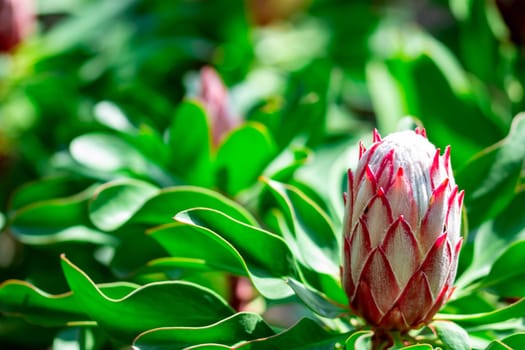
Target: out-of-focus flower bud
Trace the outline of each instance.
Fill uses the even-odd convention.
[[[0,52],[12,52],[29,34],[33,28],[35,20],[34,9],[32,0],[0,0]]]
[[[343,284],[353,310],[375,328],[383,330],[407,330],[428,323],[452,293],[461,243],[460,228],[463,191],[459,192],[452,173],[449,146],[440,156],[440,150],[428,141],[424,128],[391,134],[383,139],[374,131],[374,142],[367,150],[360,144],[360,159],[355,173],[348,171],[348,192],[345,196],[344,243],[342,278]]]
[[[262,26],[271,24],[271,23],[282,20],[286,20],[294,14],[304,9],[310,2],[309,0],[246,0],[248,10],[251,17],[255,24]]]
[[[228,92],[217,72],[212,67],[206,66],[202,68],[200,75],[200,90],[198,94],[198,98],[204,105],[210,120],[210,124],[212,131],[212,139],[214,146],[218,146],[224,135],[234,128],[239,124],[239,119],[232,111],[229,104],[229,97]]]

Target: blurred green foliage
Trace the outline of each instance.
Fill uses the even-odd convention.
[[[525,52],[519,24],[525,22],[525,9],[503,1],[435,0],[417,1],[271,0],[159,1],[48,0],[37,2],[38,29],[11,54],[0,56],[0,213],[0,305],[0,347],[102,349],[133,345],[138,349],[221,348],[321,348],[369,346],[371,334],[346,308],[347,300],[339,282],[340,237],[346,169],[357,164],[358,139],[369,140],[373,127],[384,133],[424,125],[430,140],[442,149],[450,145],[457,183],[465,192],[465,241],[460,262],[456,293],[433,324],[411,335],[420,342],[448,349],[492,349],[523,343],[525,223],[525,114]],[[212,144],[210,110],[199,94],[199,70],[204,66],[214,66],[226,86],[229,109],[243,120],[216,145]],[[244,279],[257,291],[245,313],[229,307],[239,302],[236,289]]]

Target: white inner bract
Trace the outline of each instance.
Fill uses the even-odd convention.
[[[411,186],[413,193],[415,202],[419,204],[427,204],[433,191],[432,187],[429,170],[431,166],[436,149],[426,138],[411,131],[402,131],[390,135],[384,138],[382,142],[375,151],[369,161],[369,165],[373,170],[378,169],[382,160],[391,149],[395,149],[394,160],[395,167],[394,172],[400,167],[403,168],[405,175]],[[420,219],[427,210],[427,205],[418,205]],[[446,175],[444,172],[440,178],[445,179]]]

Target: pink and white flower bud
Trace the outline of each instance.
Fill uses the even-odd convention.
[[[373,144],[367,150],[360,144],[360,158],[355,173],[348,171],[348,192],[345,196],[344,240],[342,282],[353,310],[375,328],[386,330],[407,330],[427,323],[451,295],[457,268],[458,257],[462,241],[460,234],[461,210],[463,199],[463,191],[459,192],[452,173],[449,146],[440,156],[440,150],[428,141],[424,129],[398,132],[383,138],[375,131]]]
[[[239,119],[234,114],[229,104],[229,94],[221,79],[215,70],[209,66],[204,66],[200,73],[200,89],[198,98],[203,104],[207,112],[211,128],[213,145],[217,146],[225,135],[239,124]]]
[[[17,46],[21,42],[29,35],[34,26],[35,22],[34,5],[33,0],[0,0],[0,52],[12,52]]]

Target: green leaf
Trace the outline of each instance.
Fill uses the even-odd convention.
[[[263,175],[276,181],[286,182],[290,180],[297,169],[305,165],[310,160],[311,152],[309,149],[302,147],[289,147],[282,151],[267,167],[264,171]]]
[[[50,294],[25,281],[15,280],[8,280],[0,284],[0,311],[4,313],[19,316],[32,323],[44,326],[64,326],[70,323],[82,323],[86,325],[93,324],[85,312],[80,308],[75,296],[70,292],[59,294]],[[101,284],[97,287],[105,294],[115,298],[119,298],[135,290],[138,286],[125,282],[115,283]]]
[[[134,341],[133,346],[138,350],[169,350],[182,349],[191,346],[209,343],[215,343],[232,346],[242,341],[268,337],[274,335],[274,333],[261,316],[251,313],[237,313],[237,314],[211,325],[204,327],[169,327],[158,329],[153,329],[140,334]]]
[[[76,193],[80,192],[88,187],[90,183],[85,180],[81,180],[70,177],[62,176],[56,176],[54,177],[42,178],[36,181],[25,184],[17,189],[14,193],[9,202],[11,210],[17,210],[34,203],[47,200],[51,198],[61,198],[68,197]]]
[[[275,198],[280,212],[273,212],[274,224],[278,225],[279,230],[282,234],[285,241],[292,250],[297,258],[302,264],[319,272],[334,275],[339,275],[339,255],[338,240],[335,235],[333,226],[326,214],[312,201],[296,188],[270,180],[267,180],[268,187]]]
[[[420,119],[429,132],[429,138],[441,148],[451,144],[453,164],[462,165],[474,154],[501,138],[506,127],[490,108],[485,108],[478,99],[466,72],[452,52],[440,42],[423,30],[418,30],[410,25],[401,26],[389,24],[381,25],[369,40],[376,57],[367,70],[373,106],[378,113],[377,120],[382,131],[392,132],[400,119],[408,115],[413,115]]]
[[[288,283],[300,299],[313,311],[321,316],[329,318],[337,318],[350,313],[349,309],[345,308],[341,305],[337,305],[326,296],[319,292],[302,284],[292,278],[288,279]]]
[[[165,186],[173,185],[176,182],[174,178],[163,169],[153,160],[148,158],[139,148],[128,141],[123,137],[106,133],[90,133],[78,137],[73,140],[70,145],[70,152],[73,159],[83,166],[90,172],[92,176],[104,179],[113,179],[119,176],[130,174],[147,179],[151,179],[160,185]]]
[[[352,333],[348,338],[345,343],[345,349],[350,350],[358,349],[359,347],[359,343],[365,340],[366,339],[367,340],[371,338],[374,332],[366,330],[361,330],[363,331],[357,331]]]
[[[131,217],[129,223],[137,224],[144,224],[149,226],[162,224],[172,222],[172,217],[177,213],[184,210],[197,207],[204,207],[217,210],[242,222],[252,225],[258,225],[254,217],[245,209],[237,203],[230,199],[214,191],[200,187],[186,186],[178,186],[163,189],[155,196],[146,201],[142,207]]]
[[[469,342],[469,337],[466,331],[462,328],[456,324],[452,322],[442,321],[434,321],[433,324],[437,332],[438,337],[440,338],[443,343],[445,350],[467,350],[471,349]]]
[[[525,333],[521,332],[522,333],[516,333],[506,337],[500,340],[495,340],[490,343],[484,350],[499,350],[520,349],[525,343]]]
[[[137,129],[129,119],[126,115],[124,111],[116,104],[110,101],[105,100],[97,103],[94,108],[94,116],[97,121],[101,124],[111,129],[125,133],[134,134],[138,131]]]
[[[465,204],[468,210],[469,224],[470,228],[476,228],[482,223],[498,215],[513,199],[516,193],[517,186],[525,159],[525,145],[523,141],[525,137],[525,113],[521,113],[514,118],[509,134],[500,142],[484,150],[473,158],[466,166],[459,171],[456,177],[457,183],[465,192]]]
[[[170,257],[152,261],[149,265],[167,268],[173,270],[184,269],[190,267],[214,270],[225,271],[241,275],[246,274],[241,258],[236,253],[231,245],[219,236],[208,230],[196,230],[193,226],[179,223],[173,223],[151,229],[148,234],[165,248]]]
[[[241,344],[234,348],[243,350],[270,349],[313,349],[317,350],[322,349],[338,349],[348,336],[348,333],[333,333],[327,330],[317,322],[307,318],[303,318],[297,323],[291,327],[273,336],[249,341]]]
[[[175,219],[179,222],[190,225],[202,232],[209,232],[220,236],[231,246],[231,250],[238,256],[257,289],[268,298],[281,298],[291,295],[291,288],[285,283],[284,278],[297,277],[295,259],[285,242],[279,237],[267,231],[244,223],[234,219],[218,211],[204,208],[197,208],[185,211],[176,215]],[[207,249],[203,247],[205,253]]]
[[[10,315],[17,315],[34,324],[49,326],[63,326],[70,322],[76,322],[85,321],[89,319],[87,315],[80,310],[72,293],[67,293],[56,295],[49,294],[39,289],[28,282],[16,280],[9,280],[0,284],[0,312]]]
[[[62,261],[62,267],[67,280],[81,308],[85,312],[112,336],[123,341],[130,341],[140,333],[150,329],[162,327],[196,327],[209,325],[229,316],[233,313],[230,307],[216,294],[209,290],[190,283],[179,281],[167,281],[148,284],[137,288],[128,294],[117,297],[108,295],[90,280],[86,274],[63,256]]]
[[[168,146],[170,150],[172,162],[170,168],[177,174],[190,183],[203,186],[210,186],[212,182],[211,173],[211,138],[208,123],[208,119],[202,106],[196,101],[187,100],[180,103],[176,111],[169,129],[168,138]]]
[[[53,342],[52,349],[79,350],[102,350],[105,342],[107,341],[107,336],[100,328],[92,327],[69,327],[60,331],[54,339]]]
[[[345,191],[347,183],[347,170],[357,166],[359,152],[358,148],[361,137],[368,138],[373,134],[370,130],[365,134],[360,133],[356,135],[332,142],[327,142],[323,144],[315,150],[315,154],[310,162],[298,170],[295,179],[307,186],[321,197],[323,202],[315,202],[321,207],[326,206],[327,213],[329,214],[336,233],[341,232],[344,213],[343,191]],[[300,190],[307,194],[303,186]],[[315,199],[311,195],[310,199]],[[298,186],[294,182],[293,185]]]
[[[490,312],[471,314],[438,314],[435,319],[440,319],[472,324],[490,324],[504,321],[515,318],[521,318],[525,313],[525,298],[523,298],[518,301],[509,305]]]
[[[267,130],[262,124],[256,123],[248,123],[229,134],[220,147],[217,153],[216,163],[217,179],[218,187],[231,195],[237,195],[241,190],[246,189],[255,184],[258,178],[276,153],[276,147],[270,135]]]
[[[99,228],[105,231],[114,231],[120,227],[131,218],[140,207],[149,199],[158,193],[159,189],[149,183],[132,179],[114,180],[97,188],[89,207],[89,213],[91,221]]]
[[[457,297],[468,290],[464,288],[474,281],[487,275],[495,262],[507,248],[510,245],[514,242],[525,239],[525,217],[523,214],[522,206],[525,201],[525,190],[518,193],[502,212],[493,220],[486,222],[480,226],[476,233],[473,258],[471,263],[467,269],[461,274],[456,282],[458,288]],[[477,287],[481,287],[480,283]]]
[[[88,217],[87,210],[88,202],[93,193],[93,188],[89,188],[81,192],[70,197],[49,199],[36,202],[20,208],[13,213],[9,223],[11,231],[20,241],[26,244],[39,245],[49,245],[61,242],[80,242],[98,244],[115,245],[116,239],[93,228]]]
[[[495,262],[492,266],[491,270],[487,277],[481,282],[482,286],[481,288],[487,288],[501,296],[508,297],[525,297],[525,287],[522,282],[525,278],[525,265],[523,262],[523,258],[525,255],[525,240],[512,243],[505,251]]]

